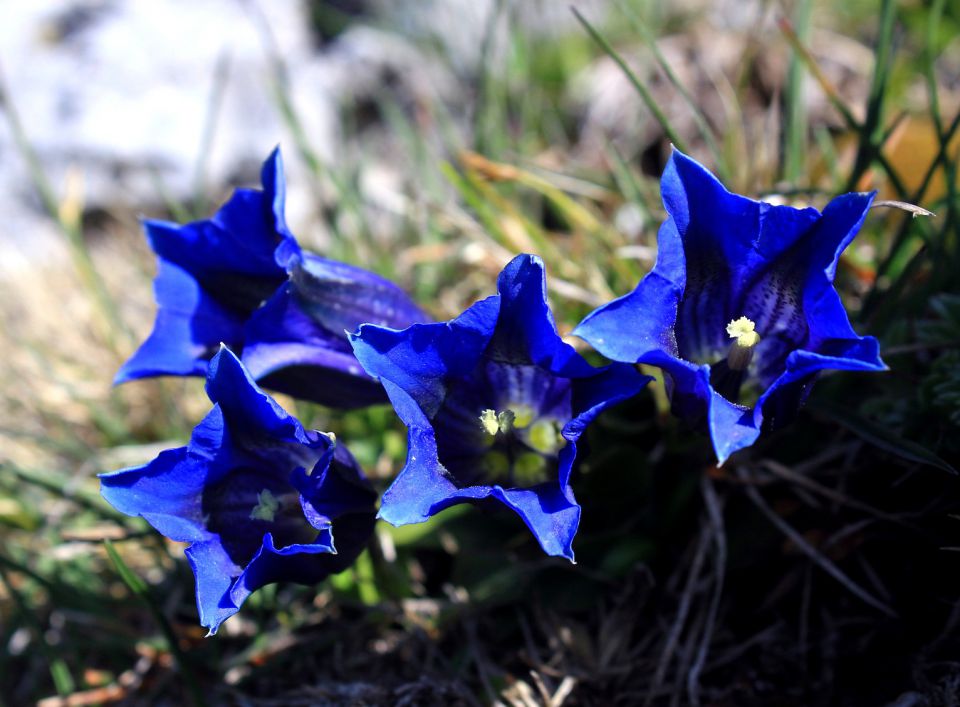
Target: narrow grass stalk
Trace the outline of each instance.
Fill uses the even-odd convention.
[[[935,66],[936,52],[935,48],[936,42],[936,34],[941,21],[946,0],[933,0],[927,20],[924,48],[924,73],[927,85],[929,100],[929,112],[938,135],[942,137],[944,133],[943,123],[941,114]]]
[[[93,512],[100,517],[120,520],[126,517],[105,504],[98,494],[86,493],[82,489],[70,490],[65,487],[63,478],[54,478],[32,471],[28,471],[10,463],[0,463],[0,469],[9,471],[19,482],[40,488],[58,498],[64,499],[79,507]]]
[[[506,98],[501,86],[495,80],[492,68],[492,57],[498,24],[503,13],[505,5],[504,0],[497,0],[491,8],[480,51],[480,62],[481,72],[479,84],[478,97],[474,120],[474,128],[477,151],[492,156],[499,156],[505,148],[503,125],[507,124]]]
[[[903,200],[909,200],[905,187],[892,165],[882,152],[887,135],[882,122],[883,101],[889,69],[893,22],[895,14],[893,3],[885,0],[880,39],[878,43],[877,62],[867,108],[867,116],[863,123],[858,122],[849,108],[842,100],[837,91],[806,48],[791,24],[785,20],[780,21],[780,30],[794,51],[817,81],[833,107],[842,115],[847,128],[859,135],[859,145],[854,167],[848,177],[844,191],[851,191],[855,189],[863,176],[874,162],[878,163],[886,174],[891,184]]]
[[[195,707],[205,707],[206,703],[200,690],[199,685],[189,667],[187,659],[180,647],[178,639],[170,623],[151,594],[146,584],[128,567],[114,547],[110,540],[103,540],[106,552],[121,578],[126,585],[135,596],[142,601],[156,621],[164,636],[170,652],[174,659],[185,682],[187,691]]]
[[[905,217],[892,241],[891,245],[886,255],[877,268],[877,273],[873,287],[866,297],[861,312],[861,318],[872,318],[876,311],[879,293],[877,285],[890,269],[909,239],[911,227],[916,221],[911,217]],[[949,170],[948,147],[960,128],[960,111],[958,111],[945,133],[941,135],[939,148],[935,157],[931,162],[916,192],[908,199],[909,203],[918,204],[922,201],[937,169],[942,165],[947,173]],[[898,292],[906,283],[902,275],[886,294],[887,297],[895,297]],[[948,190],[956,188],[948,177]],[[948,199],[949,204],[954,199]],[[942,230],[946,234],[946,227]]]
[[[875,597],[850,578],[829,559],[815,547],[808,542],[804,536],[778,515],[774,509],[769,506],[743,471],[738,469],[738,477],[745,482],[744,488],[748,497],[766,518],[812,561],[855,596],[865,603],[889,617],[896,618],[897,614],[886,604]]]
[[[848,129],[859,131],[861,127],[848,106],[844,103],[837,90],[819,66],[796,32],[791,23],[786,20],[780,20],[779,27],[781,32],[798,58],[801,59],[817,82],[831,104],[841,115]]]
[[[859,145],[853,168],[848,178],[847,191],[854,189],[876,158],[882,157],[879,153],[882,148],[884,131],[883,118],[885,97],[892,59],[893,29],[896,12],[896,3],[892,0],[881,0],[880,28],[875,51],[875,66],[868,98],[866,117],[859,131]],[[890,170],[887,164],[883,163],[885,169]]]
[[[730,175],[725,161],[717,143],[712,129],[700,108],[690,93],[682,83],[660,50],[656,39],[631,9],[626,6],[623,0],[618,0],[617,4],[627,17],[632,27],[640,36],[644,43],[652,53],[660,68],[687,105],[691,116],[714,159],[716,169],[722,181],[728,181]],[[807,4],[812,4],[811,0],[806,0]]]
[[[676,148],[684,152],[689,152],[686,144],[679,136],[669,120],[657,104],[649,90],[639,79],[629,67],[624,60],[599,32],[584,17],[576,7],[570,8],[577,19],[597,44],[619,67],[624,73],[664,131],[668,138]]]
[[[229,53],[223,52],[218,58],[213,72],[211,88],[207,103],[207,107],[193,175],[193,210],[195,218],[204,218],[207,208],[206,179],[208,165],[226,86],[229,79],[230,63]]]
[[[806,173],[807,136],[808,124],[803,92],[804,74],[804,63],[794,47],[791,57],[788,72],[786,116],[786,127],[784,141],[783,178],[790,183],[796,183],[799,178]],[[796,12],[796,33],[799,44],[806,43],[810,30],[813,5],[813,0],[800,0]]]

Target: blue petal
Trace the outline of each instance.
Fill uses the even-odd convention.
[[[787,206],[777,206],[731,193],[704,166],[675,149],[664,171],[661,183],[662,197],[668,214],[675,220],[677,229],[684,242],[688,271],[694,259],[719,260],[735,272],[753,273],[764,268],[804,236],[817,221],[820,215],[814,208],[797,209]],[[735,287],[742,278],[736,278],[730,284]]]
[[[611,406],[628,399],[639,393],[642,388],[655,379],[650,376],[640,374],[632,364],[613,364],[597,370],[589,377],[572,380],[572,404],[574,417],[564,426],[563,437],[570,441],[576,441],[588,425],[604,410]]]
[[[517,364],[534,364],[549,367],[562,344],[547,302],[545,273],[543,261],[537,256],[522,254],[514,258],[501,272],[498,279],[498,290],[501,300],[501,304],[494,335],[489,344],[487,355],[491,360]]]
[[[725,324],[742,315],[742,292],[813,228],[820,215],[813,208],[799,209],[756,201],[728,192],[714,176],[696,162],[675,150],[664,172],[661,187],[665,206],[681,237],[685,256],[686,280],[677,318],[676,333],[679,354],[687,359],[703,362],[718,350],[726,348]]]
[[[477,486],[459,488],[449,480],[445,470],[437,459],[437,450],[432,429],[410,428],[409,434],[407,463],[383,497],[378,517],[396,526],[422,522],[446,508],[464,502],[477,502],[487,499],[497,500],[519,514],[547,553],[573,559],[571,544],[579,521],[580,509],[574,500],[568,486],[563,490],[555,483],[546,483],[531,489],[505,489],[499,486]],[[575,455],[575,446],[569,444],[570,451]]]
[[[858,232],[870,208],[876,193],[854,193],[842,195],[832,200],[824,210],[822,218],[811,244],[810,265],[804,295],[804,307],[808,314],[808,323],[811,341],[807,348],[815,350],[821,341],[833,339],[857,338],[835,289],[832,285],[840,256]]]
[[[295,471],[292,484],[299,490],[304,512],[311,524],[318,529],[332,524],[333,520],[343,515],[362,513],[372,514],[377,495],[354,458],[344,445],[337,444],[317,463],[312,474],[307,474],[302,468]]]
[[[279,289],[270,300],[254,313],[245,327],[242,360],[252,375],[267,387],[304,399],[339,408],[346,409],[384,402],[385,396],[382,387],[364,371],[351,350],[345,332],[334,333],[322,327],[304,312],[293,293],[292,285],[288,283]]]
[[[577,530],[582,508],[572,499],[572,492],[566,493],[554,484],[543,484],[533,489],[504,489],[498,486],[492,487],[491,496],[504,504],[519,515],[548,555],[564,557],[574,563],[572,544]]]
[[[152,220],[144,221],[144,228],[153,249],[159,256],[179,266],[194,276],[204,290],[223,306],[243,315],[249,314],[285,280],[286,272],[274,263],[274,251],[278,242],[275,234],[266,233],[263,226],[254,225],[257,218],[255,214],[262,205],[263,193],[246,190],[237,190],[224,209],[229,211],[231,227],[243,230],[228,230],[216,220],[198,221],[184,225]]]
[[[760,379],[764,385],[769,385],[783,372],[787,354],[798,348],[816,350],[823,340],[842,338],[857,339],[832,283],[837,263],[842,252],[859,230],[873,199],[873,194],[846,194],[832,200],[815,226],[803,239],[784,252],[745,289],[742,313],[754,321],[763,338],[756,352]]]
[[[269,584],[286,581],[312,585],[330,573],[316,564],[317,555],[335,554],[332,534],[328,531],[321,531],[315,542],[298,544],[277,548],[272,535],[268,533],[264,536],[261,549],[247,564],[231,586],[225,603],[238,607],[255,591]]]
[[[822,342],[818,352],[803,350],[794,351],[787,357],[784,371],[762,395],[757,406],[762,413],[763,421],[768,427],[778,427],[792,420],[801,404],[809,393],[810,386],[820,372],[827,370],[838,370],[880,372],[888,369],[879,356],[879,343],[874,337],[859,337],[852,339],[838,339]]]
[[[698,163],[675,150],[662,178],[662,194],[669,217],[660,230],[658,262],[632,293],[595,310],[574,331],[613,361],[649,363],[665,370],[674,413],[707,427],[721,464],[733,452],[754,443],[762,427],[779,425],[794,415],[820,369],[883,370],[875,340],[856,336],[832,283],[840,254],[859,230],[874,195],[848,194],[835,198],[824,211],[775,206],[732,194]],[[729,343],[725,334],[725,323],[742,315],[754,321],[762,338],[755,353],[755,376],[766,391],[752,410],[727,400],[710,386],[710,365],[724,359]]]
[[[635,363],[648,352],[657,350],[676,355],[677,349],[674,327],[686,277],[683,244],[673,219],[669,218],[660,228],[658,236],[658,257],[655,266],[638,284],[632,292],[602,306],[590,314],[574,329],[573,334],[587,341],[592,347],[611,360],[629,363]]]
[[[375,273],[350,265],[307,253],[299,265],[291,271],[291,280],[297,301],[302,310],[320,326],[344,341],[347,333],[353,333],[364,323],[393,328],[403,328],[415,323],[423,323],[430,319],[399,286]]]
[[[198,607],[202,622],[214,634],[221,622],[236,612],[250,593],[265,584],[278,581],[315,582],[348,566],[362,550],[373,529],[376,494],[345,447],[335,447],[330,436],[307,430],[258,388],[239,360],[224,346],[210,363],[206,390],[215,407],[194,430],[188,447],[163,452],[151,464],[102,476],[102,495],[121,512],[142,516],[166,537],[193,544],[185,551],[196,576]],[[266,492],[285,508],[273,517],[252,516],[251,510],[259,505]],[[299,492],[299,508],[304,515],[290,514],[295,492]]]
[[[659,352],[651,352],[640,361],[658,367],[668,375],[667,388],[674,413],[694,424],[701,423],[707,428],[719,463],[723,463],[733,452],[751,445],[760,435],[761,421],[751,409],[732,403],[714,390],[710,384],[710,366],[699,365]]]
[[[485,355],[489,360],[521,365],[531,364],[556,377],[572,378],[589,377],[598,372],[582,358],[573,347],[563,341],[559,334],[547,300],[547,288],[543,261],[537,256],[522,254],[513,259],[503,270],[498,278],[498,287],[501,303],[495,330]]]
[[[185,552],[196,579],[196,597],[201,624],[209,629],[208,635],[214,635],[223,621],[235,614],[250,595],[259,588],[275,582],[288,581],[310,584],[317,582],[327,576],[336,565],[323,561],[324,556],[335,554],[331,533],[320,532],[315,542],[277,548],[270,533],[265,534],[260,548],[244,568],[235,563],[217,538],[191,545]]]
[[[285,191],[281,157],[278,147],[263,164],[262,175],[264,190],[238,189],[211,219],[197,221],[183,225],[150,220],[144,222],[145,231],[152,247],[159,256],[181,267],[193,275],[204,289],[224,306],[248,315],[286,279],[286,270],[300,260],[300,249],[286,224],[284,214]]]
[[[385,379],[384,384],[397,412],[408,426],[408,448],[406,464],[383,496],[378,517],[396,526],[422,522],[441,510],[460,501],[453,500],[458,490],[437,458],[437,448],[433,430],[414,400],[402,389]]]
[[[204,291],[190,274],[170,262],[160,259],[159,268],[154,287],[158,309],[152,333],[128,361],[117,372],[114,383],[119,384],[144,377],[162,375],[204,375],[209,359],[217,350],[221,342],[235,344],[242,341],[243,318],[224,308]]]
[[[110,505],[124,514],[143,517],[162,534],[179,542],[198,542],[209,536],[203,525],[202,492],[208,476],[209,468],[188,456],[186,446],[162,452],[148,464],[101,475],[101,494]],[[216,414],[213,421],[204,420],[209,424],[222,426],[222,418]]]
[[[267,303],[254,313],[246,329],[243,359],[253,375],[265,385],[302,398],[341,408],[351,408],[385,401],[383,390],[362,368],[353,354],[346,336],[363,324],[397,327],[428,320],[428,316],[396,285],[374,274],[358,268],[307,254],[293,269],[291,282],[279,289]]]
[[[203,542],[195,543],[186,549],[185,553],[195,577],[196,601],[201,624],[209,629],[208,635],[215,635],[221,623],[239,610],[239,606],[231,602],[228,596],[231,585],[243,570],[229,556],[215,537]]]
[[[302,252],[294,236],[288,227],[285,218],[285,179],[281,152],[278,145],[264,163],[261,170],[261,180],[266,200],[270,205],[275,230],[281,241],[274,252],[274,260],[278,266],[288,271],[300,260]]]
[[[720,466],[735,452],[752,445],[760,435],[761,423],[754,410],[733,403],[715,391],[711,389],[708,416],[708,427],[711,440]]]
[[[815,237],[811,239],[813,250],[812,264],[814,270],[821,270],[827,282],[833,282],[837,266],[842,253],[858,233],[871,207],[876,195],[876,191],[867,193],[848,193],[836,197],[824,208]]]
[[[474,304],[450,323],[417,324],[400,331],[369,325],[360,326],[359,333],[349,336],[355,355],[367,372],[384,383],[389,381],[406,393],[428,418],[432,417],[443,403],[446,377],[463,377],[475,368],[489,341],[496,325],[500,302],[499,296],[491,296]],[[407,425],[412,424],[398,408],[398,413]]]
[[[409,428],[407,464],[383,497],[379,516],[395,525],[420,522],[455,503],[496,500],[522,517],[547,553],[573,559],[571,545],[581,513],[568,482],[576,454],[576,441],[587,424],[604,408],[635,393],[650,380],[626,364],[595,370],[559,337],[547,303],[543,264],[539,258],[523,255],[514,259],[499,276],[499,298],[484,300],[448,324],[416,326],[401,332],[364,326],[352,340],[359,359],[371,374],[379,376],[399,416]],[[497,409],[517,404],[529,405],[539,417],[566,420],[562,435],[567,441],[555,460],[557,479],[526,489],[476,483],[483,480],[469,473],[470,459],[488,448],[470,439],[480,409]],[[466,321],[468,335],[461,331]]]
[[[325,450],[331,444],[325,436],[306,431],[297,419],[289,414],[257,386],[248,372],[232,351],[224,347],[210,362],[206,387],[209,398],[221,408],[238,443],[244,442],[244,437],[249,436],[252,445],[263,444],[267,435],[278,441],[301,445],[313,449]]]
[[[283,215],[285,193],[280,152],[277,148],[264,163],[262,173],[264,190],[238,189],[211,219],[197,221],[183,225],[157,221],[146,221],[145,225],[148,238],[158,255],[187,269],[202,281],[223,273],[282,278],[285,274],[285,268],[276,262],[275,252],[281,241],[293,241]]]

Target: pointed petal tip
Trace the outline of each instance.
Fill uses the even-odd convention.
[[[117,372],[112,380],[111,386],[116,387],[136,379],[137,377],[129,370],[125,363]]]
[[[274,175],[283,175],[283,159],[280,144],[278,143],[263,162],[261,172],[263,187],[273,186],[274,182]]]

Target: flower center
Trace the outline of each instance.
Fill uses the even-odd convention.
[[[220,536],[220,540],[231,559],[239,565],[246,564],[260,548],[264,533],[272,533],[277,547],[284,547],[292,544],[313,542],[317,536],[317,529],[311,526],[304,514],[297,489],[281,477],[285,473],[253,466],[234,468],[220,481],[207,487],[204,492],[201,506],[208,530]]]
[[[755,330],[755,322],[742,315],[739,319],[733,320],[726,326],[726,332],[734,341],[729,350],[727,358],[727,363],[732,371],[743,371],[748,367],[752,359],[755,346],[760,342],[760,336]]]
[[[531,406],[523,403],[511,403],[502,410],[484,409],[479,416],[480,425],[488,437],[490,448],[484,456],[482,464],[489,479],[495,481],[505,480],[513,486],[531,486],[547,480],[548,458],[553,457],[565,442],[560,433],[560,425],[556,420],[545,418],[535,419],[535,412]]]
[[[280,507],[280,502],[269,489],[264,489],[258,493],[256,505],[250,513],[248,517],[252,520],[260,520],[268,522],[273,522],[277,511]]]
[[[712,388],[732,402],[740,404],[741,390],[754,355],[754,350],[761,340],[754,322],[745,316],[732,320],[726,327],[726,332],[733,341],[728,350],[726,358],[711,365],[710,380]]]

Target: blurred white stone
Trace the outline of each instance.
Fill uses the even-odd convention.
[[[433,42],[442,47],[444,55],[457,71],[476,72],[484,58],[496,68],[503,63],[511,30],[533,37],[542,36],[548,37],[582,30],[571,9],[575,7],[592,22],[602,23],[614,3],[610,0],[471,0],[418,0],[414,2],[397,2],[393,0],[372,0],[378,15],[399,32],[416,40]],[[491,39],[486,47],[491,28],[492,13],[501,5]]]
[[[199,176],[213,200],[226,196],[225,185],[255,182],[259,165],[276,143],[283,145],[288,177],[288,221],[305,242],[323,247],[327,227],[316,216],[316,187],[299,157],[273,91],[273,51],[283,60],[287,90],[310,146],[323,161],[335,166],[357,165],[364,196],[375,210],[395,211],[409,173],[409,156],[389,124],[362,125],[359,140],[344,141],[340,115],[363,121],[362,105],[378,111],[382,101],[392,102],[414,121],[430,113],[419,109],[442,103],[454,121],[468,127],[474,75],[485,57],[493,67],[503,66],[510,30],[538,37],[582,31],[567,4],[546,0],[508,0],[496,24],[489,54],[482,53],[496,0],[422,0],[400,3],[389,0],[367,0],[357,8],[368,13],[337,37],[317,47],[304,0],[3,0],[0,4],[0,70],[28,137],[57,194],[62,196],[67,172],[79,174],[86,209],[133,209],[150,214],[164,210],[164,196],[188,205],[194,198]],[[13,142],[7,121],[0,115],[0,211],[4,216],[0,240],[0,272],[63,253],[63,241],[41,207],[28,171]],[[601,25],[611,0],[576,0],[575,6]],[[217,85],[221,88],[211,144],[199,164]],[[413,126],[441,149],[442,137],[435,125]]]
[[[123,205],[144,209],[160,203],[160,183],[172,198],[187,202],[193,195],[218,64],[226,67],[215,133],[203,167],[207,183],[220,185],[256,174],[257,166],[277,143],[293,146],[271,91],[270,47],[275,47],[289,67],[290,92],[295,96],[309,94],[310,99],[297,101],[298,115],[313,146],[325,158],[329,158],[337,141],[335,110],[327,91],[315,82],[309,89],[299,86],[297,68],[315,60],[307,19],[300,0],[273,0],[257,3],[234,0],[74,0],[6,0],[0,4],[0,60],[6,85],[29,139],[56,189],[61,189],[67,169],[79,169],[87,208]],[[33,253],[45,252],[52,229],[35,199],[26,166],[17,154],[6,119],[0,123],[0,206],[7,226],[2,236],[5,255],[13,242]]]

